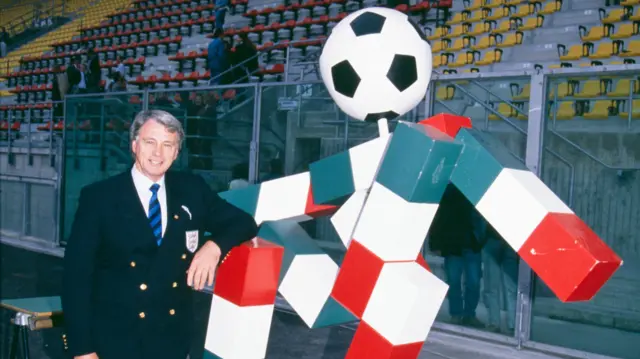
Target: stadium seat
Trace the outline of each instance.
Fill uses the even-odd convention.
[[[558,105],[556,115],[556,119],[561,120],[567,120],[572,119],[576,116],[575,103],[572,101],[562,101],[558,103]]]
[[[516,84],[512,84],[512,92],[515,92],[512,96],[512,100],[519,101],[524,101],[529,100],[530,94],[530,84],[526,84],[521,88]]]
[[[600,40],[605,37],[608,36],[608,32],[607,27],[603,26],[596,26],[589,28],[583,26],[579,26],[579,31],[582,41],[596,41]]]
[[[634,40],[629,43],[629,44],[627,48],[621,49],[619,53],[618,54],[619,57],[640,57],[640,40]]]
[[[464,6],[465,10],[473,11],[474,10],[480,9],[485,6],[485,4],[486,0],[464,0]]]
[[[588,56],[591,59],[607,59],[609,58],[618,52],[617,47],[618,49],[619,44],[612,42],[602,42],[598,44],[596,51]]]
[[[531,4],[525,4],[518,6],[516,11],[511,14],[512,17],[526,17],[532,14],[534,10],[534,6]]]
[[[484,34],[489,32],[491,28],[491,26],[490,22],[486,21],[485,22],[473,24],[473,25],[470,24],[468,31],[467,30],[466,35],[472,36],[476,36]]]
[[[544,6],[536,13],[543,15],[549,15],[561,10],[562,5],[562,1],[560,0],[551,0],[544,4]],[[537,4],[542,4],[539,2],[537,2]]]
[[[502,57],[502,53],[503,53],[501,49],[493,49],[493,50],[486,52],[482,59],[479,60],[474,63],[479,66],[484,66],[493,64],[497,62],[500,62]]]
[[[544,22],[544,16],[540,15],[538,15],[534,17],[528,17],[526,21],[522,25],[517,27],[519,31],[520,30],[533,30],[537,28],[542,27]]]
[[[583,114],[583,117],[587,119],[607,119],[610,115],[611,110],[612,106],[612,101],[606,100],[598,100],[589,104],[590,106],[589,110]]]
[[[631,87],[631,79],[621,79],[618,80],[614,90],[607,93],[607,96],[612,97],[623,97],[627,98],[629,95]],[[640,93],[640,79],[636,78],[634,82],[634,88],[633,93],[636,94]]]
[[[638,100],[633,100],[632,105],[632,112],[631,114],[632,118],[640,118],[640,99],[636,99]],[[619,115],[624,118],[628,118],[629,115],[628,108],[627,111],[620,111]]]
[[[437,99],[442,101],[449,100],[453,99],[453,98],[455,94],[455,87],[454,87],[450,85],[448,86],[441,86],[437,88],[436,93],[436,97]]]
[[[603,83],[599,80],[590,80],[582,83],[579,90],[574,94],[574,97],[581,98],[594,98],[604,94],[604,87]]]
[[[582,44],[574,44],[567,50],[565,45],[559,43],[557,46],[560,55],[559,57],[561,61],[567,61],[578,60],[582,58],[582,57],[586,55],[586,47]]]
[[[516,116],[516,113],[510,105],[506,103],[499,103],[497,108],[495,110],[503,116],[508,118],[512,118]],[[499,116],[493,113],[488,114],[488,119],[494,121],[498,120],[502,120]]]
[[[514,33],[507,34],[503,41],[499,41],[503,36],[499,34],[498,37],[497,43],[497,47],[503,48],[516,46],[522,43],[524,35],[521,31],[518,31]]]
[[[559,98],[563,98],[572,95],[574,91],[574,86],[567,82],[562,83],[558,84],[558,90],[557,97]],[[549,93],[549,99],[553,100],[555,97],[555,87],[553,84]]]
[[[625,16],[628,11],[624,8],[615,8],[608,11],[604,8],[600,8],[599,11],[602,23],[607,24],[616,23],[621,21]]]
[[[624,0],[622,1],[621,1],[620,5],[627,6],[639,5],[640,4],[640,0]]]
[[[482,19],[491,21],[493,20],[497,20],[509,17],[510,13],[508,7],[499,8],[491,9],[487,8],[483,10],[483,12],[476,11],[473,19],[469,20],[469,22],[478,21],[482,20]]]
[[[619,24],[610,37],[613,39],[623,39],[638,35],[639,31],[639,25],[638,21],[633,23],[629,23]]]
[[[496,44],[496,39],[494,35],[487,35],[489,36],[485,36],[481,37],[478,41],[475,37],[474,40],[476,41],[474,45],[471,45],[471,48],[475,50],[480,50],[495,46]]]

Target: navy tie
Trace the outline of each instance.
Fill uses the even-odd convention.
[[[160,205],[157,195],[158,190],[160,186],[158,184],[154,184],[149,188],[152,194],[149,205],[149,219],[152,230],[155,237],[157,241],[158,246],[162,243],[162,217]]]

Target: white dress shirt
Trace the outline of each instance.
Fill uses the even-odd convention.
[[[134,184],[140,200],[143,206],[147,218],[149,214],[149,204],[152,194],[150,187],[155,183],[156,183],[160,186],[157,192],[158,200],[160,204],[162,227],[162,234],[164,237],[167,225],[167,200],[164,175],[159,181],[154,182],[139,171],[134,165],[131,171]]]

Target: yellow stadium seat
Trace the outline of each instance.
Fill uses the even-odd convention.
[[[465,0],[464,3],[465,9],[471,11],[479,9],[485,6],[484,3],[485,5],[486,0]]]
[[[505,103],[500,103],[497,108],[496,111],[505,117],[510,118],[516,117],[517,113],[509,104]],[[493,113],[490,113],[488,117],[490,121],[491,120],[502,120],[499,116]]]
[[[502,54],[502,50],[498,49],[494,49],[494,50],[486,52],[483,58],[475,62],[476,65],[480,66],[484,66],[493,64],[501,61]]]
[[[451,31],[443,37],[448,38],[453,38],[458,37],[464,35],[464,33],[465,27],[462,25],[459,25],[451,27]]]
[[[632,112],[631,114],[632,118],[640,118],[640,100],[633,100],[632,105]],[[628,118],[629,115],[628,108],[627,111],[621,111],[619,115],[624,118]]]
[[[504,5],[510,5],[508,6],[518,5],[525,1],[526,0],[504,0]]]
[[[473,63],[474,61],[474,53],[472,52],[468,52],[464,53],[457,54],[456,61],[452,63],[450,61],[448,64],[449,67],[457,68],[458,67],[462,67]]]
[[[596,51],[592,54],[588,56],[591,59],[605,59],[609,58],[614,55],[617,51],[616,50],[617,45],[611,42],[602,42],[604,43],[599,43]]]
[[[525,4],[518,6],[516,12],[510,15],[513,17],[524,17],[528,16],[532,14],[534,9],[534,6],[530,4]]]
[[[633,11],[631,11],[631,8],[626,8],[630,10],[629,11],[628,16],[629,14],[629,20],[636,21],[640,20],[640,6],[634,6],[633,9]]]
[[[475,23],[471,29],[466,32],[466,35],[473,36],[477,36],[482,34],[487,33],[490,31],[490,22],[484,22],[482,23]]]
[[[475,50],[480,50],[488,48],[496,45],[495,38],[495,36],[491,35],[487,35],[489,36],[484,36],[479,39],[475,44],[470,47]]]
[[[545,15],[553,14],[554,13],[561,10],[562,5],[562,1],[558,0],[551,0],[546,3],[542,9],[538,11],[538,14]]]
[[[520,30],[532,30],[543,26],[544,16],[540,15],[536,15],[538,16],[527,18],[523,25],[518,28]]]
[[[433,65],[432,63],[433,68],[438,68],[447,64],[447,57],[441,54],[434,54],[433,59]]]
[[[446,47],[445,41],[440,40],[433,42],[432,45],[431,44],[432,52],[436,53],[444,50]]]
[[[515,100],[529,100],[530,94],[530,84],[525,84],[520,90],[518,94],[512,96],[512,99]]]
[[[573,119],[576,115],[575,106],[573,101],[563,101],[558,103],[556,115],[556,119],[561,120],[566,120]]]
[[[513,21],[510,19],[507,19],[500,21],[496,27],[496,28],[491,31],[493,33],[502,33],[507,32],[512,30],[512,25]]]
[[[484,11],[482,10],[477,10],[472,12],[471,12],[465,20],[465,22],[472,23],[478,22],[484,20]]]
[[[561,61],[567,61],[578,60],[584,56],[585,54],[584,45],[582,44],[575,44],[570,47],[568,51],[566,51],[566,47],[563,45],[558,45],[559,50],[563,50],[564,49],[563,53],[559,57]]]
[[[638,5],[640,4],[640,0],[625,0],[621,1],[620,5],[625,6],[629,6]]]
[[[604,91],[603,92],[602,84],[600,80],[590,80],[582,83],[582,85],[578,92],[574,94],[575,97],[582,98],[593,98],[602,95]]]
[[[446,36],[449,30],[449,28],[447,27],[436,27],[436,29],[433,33],[432,35],[427,36],[427,39],[430,40],[435,40],[443,37]]]
[[[607,36],[607,31],[605,26],[595,26],[589,29],[581,25],[579,28],[581,39],[584,41],[597,41],[602,39],[602,38]]]
[[[464,47],[465,49],[465,40],[462,38],[457,38],[453,44],[453,45],[448,48],[447,51],[451,52],[455,52],[463,49]]]
[[[452,86],[439,86],[436,92],[436,98],[439,100],[450,100],[454,97],[455,93],[455,88]]]
[[[497,47],[502,48],[510,47],[515,46],[522,43],[523,39],[523,35],[524,36],[522,32],[518,31],[518,32],[507,34],[503,41],[497,44]]]
[[[626,10],[623,8],[614,8],[607,12],[606,9],[599,9],[602,19],[602,23],[606,24],[620,22],[623,18],[625,16]]]
[[[583,117],[587,119],[607,119],[610,115],[610,110],[612,106],[612,101],[606,100],[598,100],[590,103],[590,107],[589,111],[584,113]]]
[[[483,11],[484,19],[489,21],[494,20],[498,20],[507,17],[509,17],[509,8],[505,7],[501,7],[503,8],[486,9]],[[478,12],[477,10],[476,13]]]
[[[612,97],[628,97],[631,87],[631,79],[620,79],[617,83],[614,90],[608,93],[607,96]],[[634,93],[640,93],[640,80],[635,79],[634,84]]]
[[[468,12],[466,11],[461,11],[463,12],[459,12],[455,13],[451,20],[447,21],[447,24],[450,25],[459,24],[465,21],[465,16],[462,14],[468,14]]]
[[[571,96],[573,92],[573,86],[568,83],[569,82],[566,82],[558,84],[558,91],[557,98],[563,98],[569,96]],[[555,84],[550,87],[549,98],[554,100],[555,96]]]
[[[619,57],[640,57],[640,40],[634,40],[629,43],[628,47],[620,51],[618,54]]]

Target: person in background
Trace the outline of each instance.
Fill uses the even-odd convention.
[[[238,72],[234,75],[235,79],[235,83],[245,83],[249,81],[251,74],[255,73],[259,68],[257,52],[258,53],[256,46],[248,37],[248,33],[242,33],[237,35],[235,40],[236,44],[234,48],[231,64],[234,66],[241,65],[237,67]]]
[[[2,27],[0,33],[0,58],[3,58],[7,56],[7,49],[9,41],[9,35],[6,31],[5,27]]]
[[[92,47],[88,51],[88,67],[86,73],[86,86],[89,92],[100,92],[100,84],[102,77],[100,62],[98,55],[97,55]]]
[[[216,0],[215,3],[215,28],[218,29],[222,30],[224,26],[226,14],[228,12],[229,8],[229,0]]]
[[[476,311],[480,298],[481,264],[481,251],[484,240],[484,228],[474,207],[454,185],[449,184],[445,191],[429,232],[429,249],[433,252],[444,257],[444,267],[446,278],[449,288],[447,296],[452,324],[459,324],[477,328],[484,328],[484,324],[476,318]],[[462,286],[464,276],[464,288]]]
[[[200,175],[169,170],[179,153],[184,136],[182,125],[175,117],[164,111],[141,111],[135,118],[130,129],[130,141],[134,162],[131,168],[110,178],[85,186],[80,192],[77,209],[66,248],[63,267],[62,302],[69,355],[75,359],[187,359],[192,342],[193,302],[194,293],[213,283],[217,265],[234,247],[254,238],[258,232],[254,218],[215,194]],[[205,238],[205,231],[213,235]]]
[[[68,94],[76,94],[80,92],[80,85],[82,81],[86,90],[86,84],[84,84],[84,75],[81,69],[80,58],[76,56],[71,61],[71,65],[67,67],[66,71],[68,80]]]
[[[249,174],[249,167],[248,163],[244,162],[235,165],[232,169],[232,179],[229,184],[229,190],[244,188],[249,186],[250,184],[248,180]]]
[[[209,84],[212,85],[221,85],[223,74],[228,68],[228,56],[226,47],[222,37],[224,33],[222,29],[216,28],[213,32],[213,39],[208,46],[207,69],[210,71],[211,77]]]
[[[283,177],[284,175],[284,166],[282,160],[278,158],[273,158],[269,163],[269,168],[268,173],[262,180],[263,182]]]
[[[115,71],[119,73],[120,73],[121,77],[126,79],[126,68],[122,57],[121,56],[117,56],[116,60],[118,64]]]
[[[502,238],[489,223],[487,224],[486,241],[482,251],[483,273],[483,302],[488,311],[489,319],[487,330],[494,332],[502,332],[501,319],[501,298],[504,298],[504,302],[506,311],[506,334],[513,334],[515,325],[515,318],[517,294],[517,282],[519,261],[519,257],[515,251]]]

